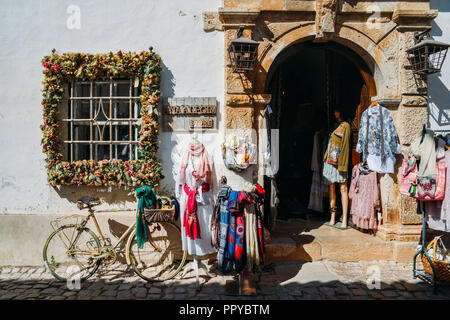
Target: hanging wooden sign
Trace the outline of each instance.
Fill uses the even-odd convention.
[[[215,97],[176,97],[172,98],[162,98],[163,131],[185,131],[195,129],[202,129],[206,130],[217,129],[217,118],[218,102]]]

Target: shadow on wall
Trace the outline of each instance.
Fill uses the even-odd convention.
[[[446,126],[450,125],[450,107],[448,104],[450,97],[450,93],[448,88],[442,79],[447,79],[449,75],[442,75],[442,73],[437,73],[428,77],[429,95],[428,97],[429,101],[429,118],[435,122],[437,126]],[[439,10],[440,13],[446,13],[450,12],[450,2],[445,0],[430,0],[430,8]],[[432,29],[430,35],[434,38],[443,36],[443,25],[439,26],[434,20],[432,23]],[[450,63],[448,61],[444,61],[444,69],[446,63]]]
[[[174,94],[175,82],[173,74],[169,68],[165,65],[163,61],[162,62],[161,83],[161,90],[162,96],[167,97],[172,97]]]
[[[428,99],[429,103],[429,117],[433,119],[438,126],[446,126],[450,125],[450,107],[448,103],[450,99],[450,94],[449,90],[446,85],[442,82],[440,77],[441,73],[429,76],[428,83],[429,81],[429,95]]]
[[[450,12],[450,2],[447,0],[430,0],[430,9],[438,9],[440,13],[441,12]],[[434,30],[434,25],[433,28]]]
[[[129,187],[104,187],[82,186],[59,186],[57,187],[53,187],[60,197],[67,200],[72,203],[76,204],[78,199],[83,196],[89,196],[98,197],[104,202],[110,205],[115,205],[118,210],[125,210],[129,209],[130,203],[135,203],[136,199],[134,195],[135,191],[135,188]]]

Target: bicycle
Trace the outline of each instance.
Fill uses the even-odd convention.
[[[77,202],[77,206],[80,210],[88,209],[88,215],[84,217],[80,223],[66,224],[59,226],[58,221],[74,216],[58,218],[52,222],[53,231],[46,240],[43,251],[44,264],[48,271],[58,280],[65,281],[72,279],[79,279],[81,283],[91,277],[101,265],[110,265],[117,261],[118,246],[128,237],[125,248],[125,255],[127,264],[132,266],[133,270],[138,276],[147,281],[164,281],[175,277],[183,267],[186,261],[187,251],[181,251],[181,230],[172,220],[162,222],[153,220],[147,223],[149,240],[145,242],[142,248],[138,248],[135,232],[135,223],[129,227],[115,243],[111,245],[109,239],[105,239],[95,216],[94,206],[101,204],[100,198],[88,197],[82,197]],[[92,219],[100,238],[85,225]],[[177,247],[176,241],[180,242]]]

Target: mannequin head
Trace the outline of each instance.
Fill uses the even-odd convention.
[[[341,110],[336,108],[334,110],[334,115],[335,119],[339,121],[340,120],[342,119]]]

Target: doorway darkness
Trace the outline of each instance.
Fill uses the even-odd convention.
[[[324,139],[328,142],[328,133],[334,129],[335,122],[334,113],[335,108],[340,109],[342,118],[352,124],[353,134],[357,134],[357,129],[352,123],[360,103],[362,90],[364,82],[359,69],[349,57],[333,49],[327,44],[310,44],[306,46],[300,46],[294,50],[278,64],[270,79],[268,90],[272,95],[271,107],[275,116],[275,120],[272,124],[272,128],[279,128],[279,170],[276,176],[279,202],[277,218],[284,219],[302,217],[311,212],[308,208],[312,179],[311,160],[315,133],[321,129],[325,131]],[[328,213],[328,200],[324,199],[324,211]],[[352,150],[354,138],[351,138]],[[351,160],[349,168],[351,171]]]

